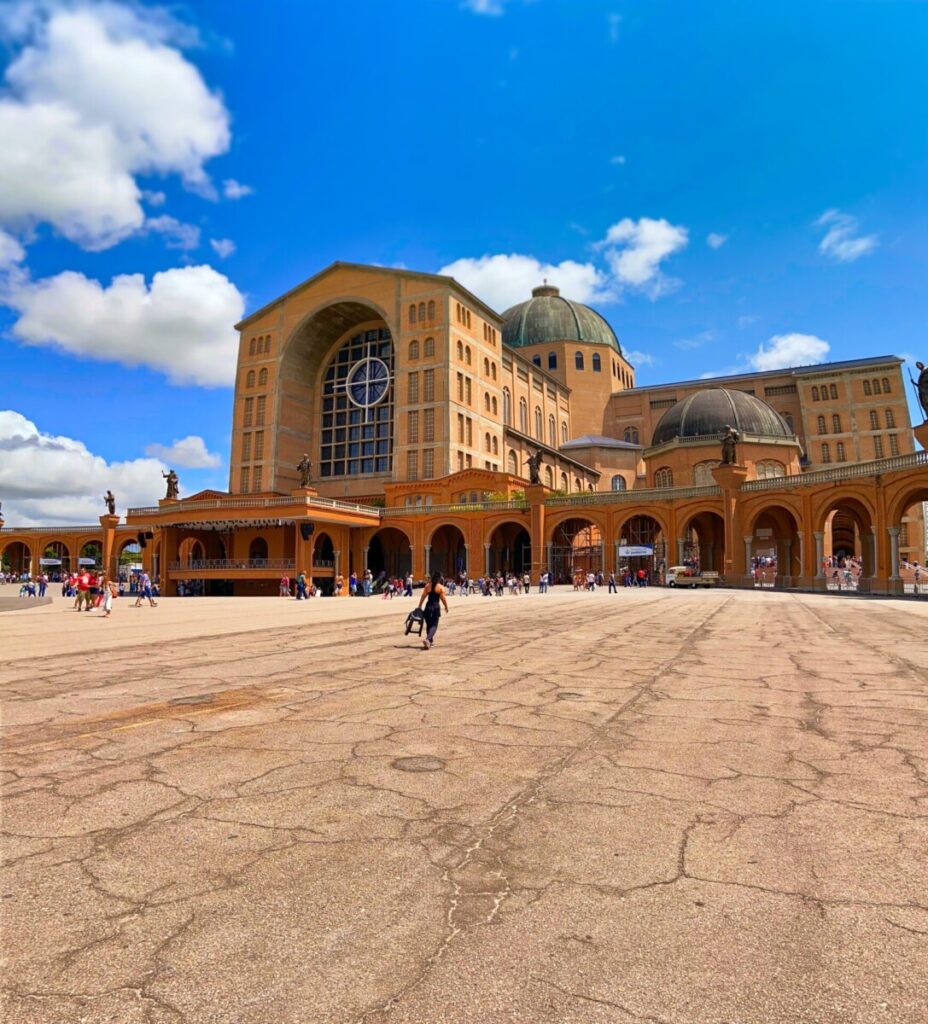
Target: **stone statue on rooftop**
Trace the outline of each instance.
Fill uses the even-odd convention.
[[[722,436],[722,465],[733,465],[737,464],[737,444],[740,439],[740,435],[730,424],[726,424],[725,429],[726,433]]]
[[[542,452],[539,448],[534,454],[530,456],[526,462],[529,470],[530,483],[536,485],[541,483],[540,470],[542,459]]]
[[[917,380],[915,383],[919,402],[925,415],[926,420],[928,420],[928,368],[921,362],[916,362],[916,366],[920,372]]]
[[[106,505],[109,515],[116,515],[115,504],[115,498],[111,490],[108,489],[103,499]]]
[[[176,472],[172,469],[166,474],[162,471],[162,475],[167,481],[165,498],[174,500],[178,499],[179,493],[179,478]]]
[[[307,488],[311,482],[312,476],[312,463],[308,453],[304,453],[301,460],[296,467],[300,474],[300,488]]]

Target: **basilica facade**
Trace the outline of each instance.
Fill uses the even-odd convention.
[[[899,357],[889,356],[640,387],[612,326],[597,312],[542,282],[525,300],[500,314],[450,277],[337,262],[237,324],[240,336],[233,408],[229,490],[163,499],[155,508],[130,509],[126,522],[105,524],[104,560],[113,560],[127,543],[137,543],[167,592],[180,580],[203,579],[218,593],[271,593],[279,575],[305,569],[329,588],[351,572],[424,572],[551,571],[560,578],[579,564],[608,571],[635,557],[622,552],[650,550],[646,567],[653,575],[684,558],[733,582],[744,578],[757,551],[770,551],[783,585],[814,584],[828,555],[858,557],[871,588],[892,590],[899,563],[925,559],[923,503],[928,497],[928,462],[916,448]],[[35,537],[7,528],[0,546],[37,565],[49,543],[73,561],[79,545],[46,531]],[[732,429],[737,435],[736,457],[724,461],[720,439]]]

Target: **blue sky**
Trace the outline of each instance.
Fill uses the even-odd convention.
[[[270,1],[262,5],[206,1],[173,8],[111,4],[0,4],[3,35],[0,131],[14,142],[0,158],[0,367],[7,396],[0,428],[0,497],[10,523],[96,515],[100,485],[113,479],[121,505],[161,495],[160,465],[177,464],[185,491],[226,484],[235,320],[338,258],[454,273],[499,309],[522,298],[543,273],[610,319],[643,384],[762,366],[882,354],[925,356],[926,125],[928,6],[919,2],[633,3],[556,0],[410,0],[331,3]],[[140,275],[112,289],[117,275]]]

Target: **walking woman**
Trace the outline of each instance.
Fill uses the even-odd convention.
[[[430,580],[424,588],[418,606],[420,610],[425,602],[424,617],[427,630],[426,637],[423,641],[423,649],[428,650],[433,646],[435,634],[437,630],[441,613],[441,605],[447,614],[449,609],[445,594],[445,590],[441,583],[441,573],[433,572]]]

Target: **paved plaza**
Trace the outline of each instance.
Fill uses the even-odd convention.
[[[733,591],[650,591],[453,598],[434,649],[424,653],[402,628],[410,600],[173,599],[138,609],[118,600],[111,620],[74,612],[66,602],[0,615],[3,711],[5,1019],[18,1024],[434,1024],[653,1022],[660,1024],[925,1024],[928,1006],[928,603]]]

